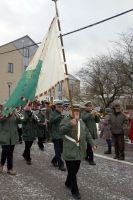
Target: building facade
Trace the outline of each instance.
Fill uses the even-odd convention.
[[[11,94],[15,88],[19,80],[27,66],[28,66],[29,62],[35,53],[38,47],[32,39],[27,35],[28,36],[25,36],[16,40],[4,45],[0,46],[0,103],[4,103],[8,98]]]
[[[12,93],[21,77],[24,71],[27,67],[30,61],[34,55],[38,47],[38,46],[28,35],[23,37],[9,43],[2,46],[0,46],[0,103],[4,103]],[[41,100],[45,100],[46,99],[50,101],[52,101],[55,99],[67,99],[69,98],[67,86],[67,81],[65,80],[64,82],[57,84],[57,86],[51,90],[49,92],[46,96],[41,97],[40,101]],[[69,76],[70,88],[72,93],[72,97],[75,102],[79,100],[78,99],[80,92],[80,80],[78,79],[74,76],[70,74]]]

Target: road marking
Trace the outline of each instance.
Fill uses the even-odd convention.
[[[133,167],[133,163],[127,161],[123,161],[115,159],[105,156],[98,154],[93,154],[97,157],[102,158],[116,162],[123,163],[123,164],[132,165]]]

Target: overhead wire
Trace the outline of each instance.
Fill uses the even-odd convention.
[[[132,11],[133,11],[133,9],[128,10],[126,11],[113,16],[105,19],[97,22],[89,25],[75,30],[61,35],[64,36],[68,36],[66,35],[72,34],[79,31],[89,28],[93,26],[95,26],[110,20],[115,18],[118,17],[119,17]]]
[[[126,11],[113,16],[100,21],[94,23],[84,27],[77,29],[73,31],[71,31],[61,35],[62,37],[75,33],[91,27],[95,26],[110,20],[121,16],[126,14],[132,11],[133,11],[133,9],[128,10]],[[0,52],[0,54],[4,54],[13,52],[14,51],[20,50],[26,48],[40,44],[42,42],[37,42],[39,43],[35,43],[31,45],[26,46],[12,50],[4,52]]]

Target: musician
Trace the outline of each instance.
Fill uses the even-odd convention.
[[[77,179],[76,176],[80,167],[81,160],[85,160],[86,150],[87,141],[94,150],[96,147],[92,138],[83,121],[79,117],[79,109],[80,109],[79,105],[73,105],[74,116],[70,116],[66,117],[61,121],[60,126],[60,132],[63,136],[64,134],[63,145],[63,157],[66,163],[67,169],[67,177],[65,182],[65,186],[69,189],[71,190],[72,196],[76,199],[81,199],[77,183]]]
[[[33,143],[36,137],[36,124],[35,120],[33,116],[33,112],[30,110],[32,109],[31,105],[26,105],[25,107],[24,116],[22,120],[22,127],[23,139],[25,143],[25,148],[22,156],[23,156],[26,161],[27,164],[29,165],[33,164],[31,162],[31,156],[30,151]]]
[[[20,116],[18,116],[17,119],[17,127],[19,139],[19,143],[22,144],[22,122],[20,118]],[[17,107],[16,110],[16,114],[21,115],[22,108],[21,107]]]
[[[51,162],[53,165],[54,166],[59,168],[59,170],[64,171],[66,170],[64,166],[64,163],[61,157],[63,149],[63,138],[61,137],[64,137],[60,134],[59,129],[60,123],[63,117],[62,115],[63,105],[63,101],[59,100],[55,102],[54,101],[55,106],[55,110],[51,112],[50,117],[50,121],[52,136],[52,140],[54,144],[55,155],[52,160]]]
[[[46,108],[42,108],[38,111],[40,112],[37,114],[38,119],[37,122],[37,133],[38,141],[38,145],[41,151],[44,151],[44,143],[43,145],[45,131],[46,131],[47,122],[46,117]]]
[[[4,171],[3,170],[3,167],[7,159],[7,173],[10,175],[16,175],[16,173],[13,169],[13,154],[15,146],[15,145],[18,141],[18,137],[17,126],[16,118],[13,111],[6,117],[2,116],[2,114],[1,113],[0,120],[0,143],[2,146],[1,162],[0,167],[0,172]]]
[[[46,109],[46,113],[47,125],[45,130],[44,141],[50,142],[51,140],[51,131],[49,121],[50,114],[52,109],[50,107],[50,103],[48,101],[44,101],[44,106]]]
[[[66,117],[70,115],[70,102],[67,100],[65,100],[63,104],[63,110],[62,114],[65,118]]]
[[[99,123],[100,119],[100,118],[99,114],[95,111],[91,101],[89,101],[84,104],[85,108],[84,109],[81,113],[81,117],[88,129],[91,135],[94,140],[98,138],[96,123]],[[87,145],[87,149],[86,153],[87,153],[86,159],[89,163],[91,165],[96,165],[96,163],[94,161],[94,155],[92,150],[92,146],[88,143]]]

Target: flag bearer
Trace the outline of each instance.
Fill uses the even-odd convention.
[[[72,196],[76,199],[81,199],[81,195],[80,195],[77,183],[77,179],[76,176],[80,167],[81,160],[84,160],[86,155],[86,147],[88,142],[92,147],[92,148],[96,148],[94,144],[93,140],[82,119],[79,119],[79,105],[74,105],[73,108],[74,112],[74,116],[73,117],[69,116],[63,119],[60,125],[60,131],[63,136],[64,134],[63,147],[63,157],[66,163],[67,169],[67,176],[65,184],[66,187],[71,190]]]
[[[52,136],[52,140],[54,144],[55,155],[52,160],[51,162],[56,168],[56,166],[60,169],[58,170],[64,171],[66,170],[64,166],[64,163],[61,157],[63,149],[63,142],[62,135],[60,133],[59,129],[60,123],[63,117],[62,118],[63,102],[60,100],[59,100],[55,102],[55,110],[51,112],[50,117],[51,132]]]

